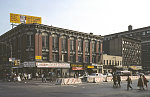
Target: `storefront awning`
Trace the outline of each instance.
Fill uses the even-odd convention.
[[[70,64],[68,63],[36,63],[36,66],[39,68],[70,68]]]
[[[142,70],[142,66],[129,66],[130,69],[135,70]]]

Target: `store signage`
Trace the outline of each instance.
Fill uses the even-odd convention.
[[[98,66],[98,64],[92,64],[92,66]]]
[[[94,68],[94,66],[87,66],[87,68]]]
[[[27,24],[36,23],[41,24],[41,17],[31,16],[18,14],[10,13],[10,22],[13,23],[20,23],[18,24],[23,23]]]
[[[42,58],[42,56],[35,56],[35,59],[41,60]]]
[[[72,67],[72,70],[84,70],[84,68],[82,67]]]
[[[23,67],[35,67],[35,62],[24,62],[23,65]]]
[[[71,64],[71,67],[83,67],[83,65],[73,64]]]
[[[36,63],[36,66],[40,68],[70,68],[70,64],[66,63]]]

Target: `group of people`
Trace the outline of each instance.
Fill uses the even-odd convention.
[[[28,80],[32,79],[32,74],[22,73],[13,73],[13,72],[9,74],[6,74],[6,80],[9,81],[15,81],[13,82],[19,81]]]
[[[140,77],[139,77],[137,86],[138,86],[140,90],[145,90],[144,86],[145,88],[145,85],[148,90],[148,88],[147,83],[149,82],[144,75],[140,75]],[[113,79],[112,77],[113,83],[113,87],[119,87],[117,86],[121,87],[120,82],[121,82],[121,78],[120,75],[113,75]],[[132,81],[129,75],[126,80],[127,82],[127,89],[128,91],[130,87],[131,91],[133,89],[131,85],[132,83]]]
[[[149,82],[144,75],[140,75],[140,78],[138,80],[138,85],[137,85],[140,89],[141,90],[145,90],[144,86],[146,86],[147,90],[148,88],[147,83]]]
[[[113,81],[113,87],[119,87],[117,86],[121,87],[120,81],[121,83],[121,79],[120,75],[113,75],[112,79]]]

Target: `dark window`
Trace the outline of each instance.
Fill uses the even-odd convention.
[[[78,58],[78,62],[82,62],[82,55],[79,55]]]
[[[27,47],[35,46],[34,45],[34,36],[32,35],[27,35],[27,45],[26,43]]]
[[[92,63],[96,63],[96,56],[92,56]]]
[[[75,59],[74,56],[75,55],[70,55],[70,61],[73,63]]]
[[[82,40],[80,38],[78,41],[78,52],[82,52]]]
[[[74,39],[71,39],[70,42],[70,51],[74,51],[74,47],[75,43],[74,45]]]
[[[62,50],[64,50],[65,51],[67,46],[66,45],[66,37],[63,37],[61,43],[62,41],[61,45],[62,43]]]
[[[96,51],[96,46],[94,40],[92,43],[92,53],[95,53]]]
[[[58,55],[59,54],[53,53],[53,54],[53,61],[58,62],[58,58],[59,60]]]
[[[89,56],[85,56],[85,62],[88,63],[89,63]]]
[[[59,46],[58,42],[58,38],[59,37],[55,36],[51,39],[53,39],[53,46],[52,44],[53,50],[58,50],[58,44]]]
[[[85,41],[85,52],[88,53],[89,51],[89,42],[87,41]]]

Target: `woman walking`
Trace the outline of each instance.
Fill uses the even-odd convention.
[[[138,80],[138,85],[137,85],[140,89],[141,91],[143,89],[144,91],[144,82],[141,74],[140,77]]]
[[[143,78],[144,84],[148,90],[147,82],[148,83],[149,82],[145,76],[143,74]],[[143,87],[144,87],[144,86],[143,85]]]
[[[130,77],[129,78],[129,74],[128,77],[126,81],[127,81],[127,90],[129,90],[129,88],[133,89],[130,84],[132,84],[132,81]]]

